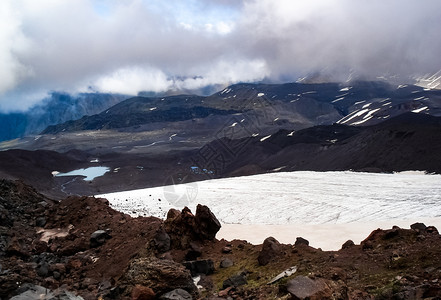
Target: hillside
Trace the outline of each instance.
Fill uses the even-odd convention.
[[[16,299],[47,299],[52,296],[58,299],[175,299],[167,293],[178,293],[190,299],[274,299],[286,298],[303,299],[417,299],[441,296],[440,277],[440,236],[436,228],[419,223],[412,225],[412,229],[393,228],[386,230],[376,229],[359,246],[348,240],[339,251],[324,251],[309,246],[307,239],[293,236],[293,244],[281,244],[273,238],[266,238],[262,245],[253,245],[241,240],[227,241],[214,238],[221,225],[206,206],[198,206],[194,215],[186,207],[183,211],[169,210],[166,221],[150,217],[132,218],[110,208],[106,200],[84,197],[71,197],[57,203],[39,194],[32,188],[21,183],[2,180],[0,184],[1,224],[0,263],[2,267],[0,275],[0,297]],[[287,275],[275,279],[276,275],[286,270]]]

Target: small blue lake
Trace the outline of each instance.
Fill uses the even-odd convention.
[[[104,175],[104,174],[110,170],[108,167],[91,167],[87,168],[84,168],[75,170],[65,173],[59,173],[55,171],[53,172],[54,176],[58,177],[63,176],[81,176],[85,177],[84,180],[89,181],[91,181],[97,177]]]

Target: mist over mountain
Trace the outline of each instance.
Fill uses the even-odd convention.
[[[78,119],[85,115],[91,115],[99,112],[116,104],[126,98],[127,96],[115,94],[85,93],[75,95],[71,95],[67,93],[57,92],[53,92],[40,103],[32,107],[28,110],[24,112],[10,113],[0,113],[0,126],[2,129],[0,132],[0,141],[18,138],[26,135],[38,133],[48,126],[61,123],[70,120]]]

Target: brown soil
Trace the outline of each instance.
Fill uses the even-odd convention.
[[[338,251],[324,251],[304,245],[280,245],[268,264],[263,266],[259,265],[258,260],[262,247],[239,240],[230,241],[211,239],[206,233],[207,228],[195,228],[196,224],[204,224],[189,212],[170,212],[167,222],[151,217],[132,218],[112,209],[106,200],[89,197],[70,197],[60,202],[51,201],[23,183],[1,180],[0,185],[0,299],[7,299],[18,293],[18,289],[26,283],[44,286],[53,290],[59,288],[73,292],[87,299],[130,299],[135,283],[127,281],[126,274],[131,263],[138,258],[156,257],[181,263],[196,252],[197,260],[212,260],[215,268],[214,273],[203,276],[202,288],[197,297],[201,299],[231,298],[236,299],[290,299],[286,282],[300,275],[325,282],[326,292],[319,297],[329,299],[439,299],[441,295],[441,238],[435,228],[376,230],[359,245],[350,245]],[[171,237],[171,250],[160,250],[152,241],[162,227]],[[246,278],[248,284],[224,290],[222,286],[225,280],[240,273]],[[97,230],[106,230],[107,238],[99,245],[91,248],[90,237]],[[293,266],[297,267],[296,273],[273,284],[266,284],[276,275]],[[225,258],[232,260],[234,265],[227,268],[220,268],[220,262]],[[55,234],[46,242],[42,240],[44,232]]]

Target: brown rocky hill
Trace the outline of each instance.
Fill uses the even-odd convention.
[[[285,245],[270,237],[263,241],[263,245],[252,245],[242,240],[217,240],[215,236],[221,225],[207,207],[199,205],[194,215],[189,209],[170,210],[165,221],[151,217],[132,218],[112,209],[106,200],[89,197],[70,197],[60,202],[50,200],[23,183],[0,180],[0,299],[245,299],[441,299],[441,238],[436,228],[416,223],[410,229],[394,228],[386,230],[377,229],[358,246],[348,240],[339,251],[325,251],[310,247],[307,240],[299,237],[289,245]]]

